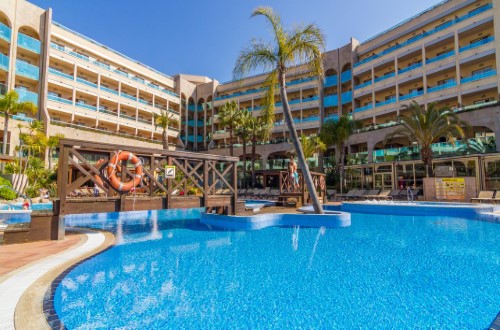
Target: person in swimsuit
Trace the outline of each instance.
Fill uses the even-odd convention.
[[[290,156],[290,161],[288,166],[290,177],[292,187],[293,191],[297,190],[299,187],[299,178],[297,170],[297,165],[294,160],[293,156]]]

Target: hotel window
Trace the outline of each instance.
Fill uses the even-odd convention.
[[[61,94],[56,92],[50,91],[48,93],[49,96],[57,97],[61,97]]]
[[[77,98],[76,103],[81,104],[87,104],[87,101],[86,101],[82,99],[78,99]]]
[[[108,108],[108,107],[104,105],[100,105],[99,108],[99,110],[107,110]]]

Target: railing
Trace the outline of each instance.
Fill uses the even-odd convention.
[[[119,92],[116,90],[106,87],[105,87],[101,85],[99,88],[101,90],[117,95],[119,95]]]
[[[39,80],[39,68],[28,63],[17,60],[16,61],[16,74],[35,80]]]
[[[334,75],[326,77],[324,81],[324,85],[325,87],[329,87],[334,86],[338,84],[338,75]]]
[[[465,51],[479,47],[486,44],[490,43],[494,41],[494,37],[492,36],[486,38],[472,43],[466,46],[462,47],[460,47],[459,51],[460,53]]]
[[[391,73],[386,74],[380,77],[378,77],[374,79],[374,83],[376,83],[395,76],[395,72],[391,72]]]
[[[346,160],[348,165],[360,165],[367,164],[368,162],[368,151],[363,151],[365,152],[352,153],[347,155]]]
[[[364,107],[355,108],[354,112],[356,113],[358,112],[362,112],[373,108],[373,104],[370,103],[370,104],[363,106]]]
[[[118,113],[116,112],[111,111],[104,109],[100,109],[98,110],[101,114],[102,113],[113,116],[118,116]]]
[[[291,81],[286,83],[287,86],[291,86],[299,84],[306,82],[313,81],[319,79],[316,77],[309,77],[307,78],[303,78]]]
[[[0,69],[2,69],[6,71],[9,71],[9,57],[5,55],[2,53],[0,53]]]
[[[407,94],[401,95],[399,98],[400,101],[406,100],[417,97],[424,94],[424,91],[422,90],[420,91],[414,91]]]
[[[352,70],[350,69],[341,73],[341,83],[343,83],[351,80],[352,78]]]
[[[372,81],[370,80],[368,81],[367,81],[358,85],[354,86],[354,88],[355,90],[363,88],[367,86],[368,86],[372,85]]]
[[[75,105],[78,107],[94,111],[97,111],[97,107],[95,106],[90,105],[88,104],[76,102]]]
[[[334,107],[338,105],[338,95],[329,95],[324,97],[324,107]]]
[[[11,29],[7,26],[4,24],[0,22],[0,38],[5,40],[10,43],[11,39]]]
[[[40,53],[41,46],[41,42],[38,40],[28,36],[22,33],[18,33],[18,38],[17,42],[18,46],[31,51],[38,54]]]
[[[135,101],[137,101],[136,97],[134,96],[129,94],[122,91],[120,92],[120,96],[121,96],[128,99]]]
[[[151,125],[152,122],[147,120],[138,118],[137,121],[145,124]]]
[[[422,62],[417,62],[419,63],[415,63],[405,68],[398,70],[398,74],[402,74],[413,70],[419,68],[423,66]]]
[[[493,100],[495,101],[486,102],[478,104],[471,105],[463,107],[453,109],[454,112],[457,113],[465,112],[469,111],[473,111],[498,105],[500,104],[500,101],[498,100]]]
[[[261,88],[257,89],[251,89],[244,92],[236,92],[231,94],[218,97],[217,96],[214,100],[216,101],[221,100],[228,99],[244,95],[247,95],[261,92],[267,90],[267,88]]]
[[[429,88],[427,90],[428,93],[436,92],[442,90],[450,88],[457,86],[457,84],[455,80],[453,80],[440,85]]]
[[[72,105],[73,105],[73,101],[68,99],[66,99],[50,94],[48,94],[47,99],[48,97],[48,101],[49,100],[65,104]]]
[[[352,102],[352,91],[349,91],[342,93],[341,100],[342,100],[342,104],[344,104]]]
[[[461,79],[461,84],[465,84],[468,83],[496,75],[496,70],[488,70],[490,71],[483,72],[476,74],[470,75],[472,76],[466,77]]]
[[[375,106],[376,107],[378,107],[394,103],[396,102],[396,97],[394,97],[392,98],[381,102],[377,102]]]
[[[424,32],[421,34],[408,39],[406,42],[401,43],[381,52],[354,64],[353,66],[355,67],[369,62],[384,55],[388,54],[398,49],[415,42],[419,40],[443,30],[469,18],[473,17],[494,7],[491,3],[490,3],[482,6],[461,17],[459,17],[449,22],[435,28],[431,30]]]
[[[52,48],[65,53],[72,56],[93,64],[99,67],[107,70],[111,72],[114,72],[121,75],[132,79],[135,76],[132,76],[127,73],[122,71],[124,73],[117,72],[117,70],[106,64],[96,60],[92,60],[89,58],[75,52],[69,50],[64,47],[54,43],[51,43],[50,46]],[[179,98],[180,96],[172,92],[167,89],[163,89],[159,88],[158,90],[166,94]],[[136,80],[133,80],[146,86],[148,86],[146,82],[143,83]],[[152,70],[159,73],[157,70],[151,69]]]
[[[31,102],[35,104],[36,106],[38,103],[38,94],[33,92],[28,91],[23,89],[15,88],[19,96],[19,100],[23,102]]]
[[[394,126],[399,125],[399,123],[395,121],[389,121],[391,122],[369,126],[353,130],[353,134],[357,134],[370,131],[381,129]]]
[[[58,70],[49,67],[48,71],[49,71],[50,74],[56,75],[70,80],[74,80],[74,76],[69,74],[67,74]]]
[[[21,121],[29,122],[30,123],[34,121],[35,120],[34,118],[26,117],[26,114],[22,113],[18,113],[17,115],[13,115],[12,118],[13,119]]]
[[[339,117],[337,114],[335,114],[326,116],[325,115],[324,122],[331,120],[336,121],[338,121]]]
[[[437,56],[433,58],[428,59],[426,60],[426,64],[430,64],[444,59],[447,58],[451,57],[455,55],[455,51],[453,50],[447,52]]]
[[[131,116],[130,116],[120,113],[119,117],[122,118],[133,121],[136,121],[136,118]]]
[[[80,83],[94,88],[98,88],[98,85],[96,84],[79,77],[78,78],[77,76],[76,81]]]

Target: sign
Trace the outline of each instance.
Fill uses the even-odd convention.
[[[165,178],[170,179],[175,178],[176,168],[175,166],[166,166],[165,169]]]
[[[436,192],[436,199],[447,200],[465,200],[465,178],[435,178]]]

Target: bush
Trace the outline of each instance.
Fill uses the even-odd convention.
[[[33,198],[39,197],[39,193],[38,188],[33,186],[30,186],[26,188],[25,193],[28,197]]]
[[[0,188],[0,198],[2,199],[9,200],[13,200],[17,198],[17,194],[11,190],[7,188],[3,187],[5,188]],[[0,186],[7,185],[5,186],[11,187],[13,187],[12,186],[11,182],[5,179],[0,177]]]

